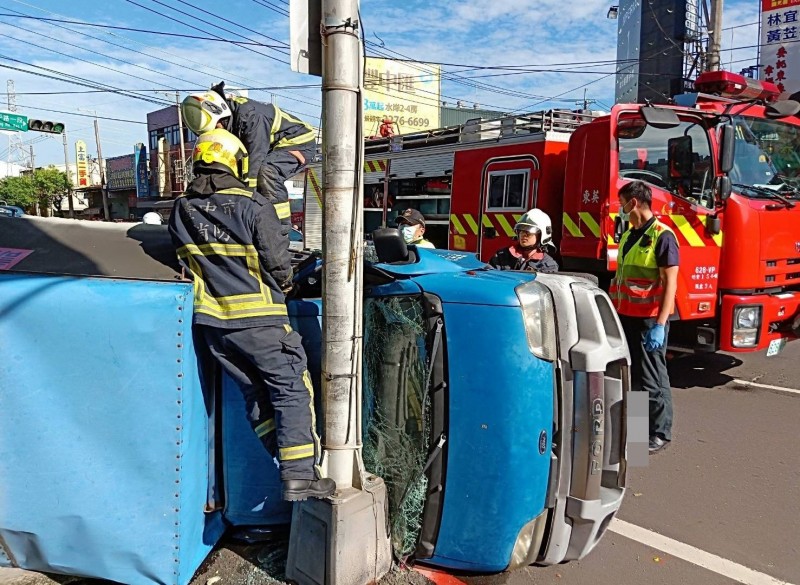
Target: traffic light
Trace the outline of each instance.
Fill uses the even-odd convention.
[[[64,133],[65,123],[34,119],[28,119],[28,129],[31,131],[60,134]]]

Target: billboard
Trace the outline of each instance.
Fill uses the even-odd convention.
[[[800,91],[800,19],[798,15],[800,11],[800,0],[762,0],[761,5],[760,63],[762,80],[776,84],[782,93],[793,94]]]
[[[105,160],[106,168],[107,190],[112,191],[135,189],[134,155],[124,155],[122,156],[108,158]]]
[[[78,188],[84,188],[90,186],[88,171],[88,155],[87,146],[85,142],[81,140],[75,142],[76,151],[77,183]]]
[[[615,83],[615,103],[634,103],[638,100],[639,82],[639,66],[641,23],[641,0],[620,0],[618,12],[617,73]]]
[[[364,81],[365,88],[363,109],[364,113],[364,136],[378,135],[380,126],[385,119],[390,118],[396,134],[404,134],[438,128],[440,124],[439,116],[440,96],[440,69],[438,65],[382,59],[369,57],[366,61]]]
[[[137,143],[134,148],[134,152],[136,176],[135,184],[136,192],[136,197],[150,197],[150,192],[148,170],[148,159],[145,145],[142,143]]]

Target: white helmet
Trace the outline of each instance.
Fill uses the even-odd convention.
[[[144,224],[153,225],[162,225],[163,221],[162,217],[156,212],[151,211],[144,214],[142,219]]]
[[[181,104],[181,112],[184,122],[195,134],[199,135],[214,129],[219,121],[232,115],[231,109],[224,98],[213,90],[202,94],[193,94],[186,97]]]
[[[552,243],[552,224],[548,215],[540,209],[534,208],[525,213],[514,226],[514,231],[517,232],[523,231],[531,233],[537,233],[538,241],[538,246],[543,247]]]

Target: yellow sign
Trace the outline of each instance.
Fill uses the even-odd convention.
[[[373,58],[367,58],[365,73],[364,122],[364,136],[378,136],[387,134],[387,129],[391,127],[392,134],[404,134],[438,128],[440,124],[439,114],[440,98],[440,69],[438,65]]]
[[[77,177],[77,183],[78,187],[89,187],[88,164],[88,159],[87,146],[85,142],[81,140],[76,142],[76,155]]]

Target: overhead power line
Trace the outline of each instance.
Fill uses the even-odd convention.
[[[43,111],[62,114],[66,115],[100,119],[119,122],[137,124],[142,124],[146,125],[148,123],[142,121],[126,119],[89,114],[78,113],[42,107],[22,104],[16,104],[20,107],[26,108],[39,111]]]

